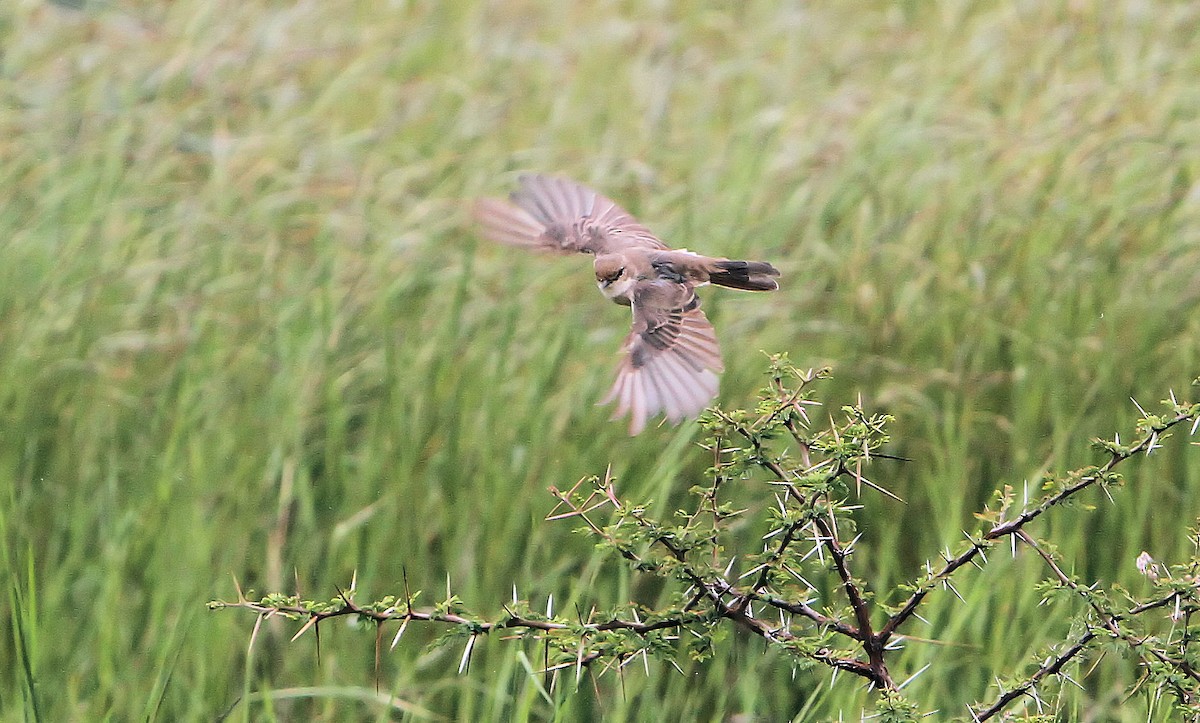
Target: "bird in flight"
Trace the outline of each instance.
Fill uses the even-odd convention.
[[[778,290],[778,270],[769,263],[708,257],[681,249],[671,250],[647,228],[611,200],[582,185],[566,179],[543,175],[523,175],[509,201],[496,198],[479,199],[473,211],[485,237],[503,244],[535,250],[593,254],[596,280],[601,292],[615,303],[632,307],[632,328],[622,347],[623,355],[614,385],[602,403],[617,402],[613,420],[629,414],[629,433],[634,436],[643,430],[648,419],[662,412],[673,424],[700,414],[716,396],[723,363],[712,326],[702,310],[695,289],[710,283],[731,288],[754,291]]]

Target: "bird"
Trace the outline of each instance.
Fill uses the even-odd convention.
[[[710,284],[748,291],[777,291],[779,271],[770,263],[703,256],[684,249],[672,249],[614,201],[575,181],[551,175],[523,174],[508,199],[482,198],[474,202],[473,214],[483,236],[497,243],[531,250],[594,255],[595,280],[603,296],[632,310],[632,327],[621,348],[622,356],[613,386],[600,404],[617,403],[612,420],[628,415],[630,436],[643,432],[648,420],[661,413],[674,424],[699,415],[717,395],[723,363],[715,331],[701,308],[695,289]]]

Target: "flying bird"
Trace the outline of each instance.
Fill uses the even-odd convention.
[[[643,430],[648,419],[662,412],[673,424],[700,414],[718,393],[718,375],[724,368],[714,330],[701,308],[695,288],[710,284],[751,291],[776,291],[778,270],[769,263],[708,257],[682,249],[672,250],[615,202],[582,185],[566,179],[543,175],[523,175],[509,201],[496,198],[478,199],[473,212],[486,237],[502,244],[534,250],[593,254],[596,280],[603,295],[615,302],[632,308],[632,328],[622,347],[623,357],[613,386],[602,404],[617,401],[614,420],[629,413],[629,433],[634,436]]]

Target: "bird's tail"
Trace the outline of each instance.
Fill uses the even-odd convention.
[[[710,271],[709,278],[711,283],[731,288],[754,291],[769,291],[779,289],[778,284],[774,277],[779,277],[779,271],[768,262],[732,260],[721,259],[714,263],[715,268]]]

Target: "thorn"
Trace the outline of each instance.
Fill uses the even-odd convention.
[[[392,641],[388,650],[394,650],[401,638],[411,618],[405,617]]]
[[[1143,417],[1149,416],[1148,414],[1136,400],[1131,396],[1130,398],[1137,408]]]
[[[950,589],[961,602],[966,603],[965,599],[961,595],[949,579],[943,580],[944,585]]]
[[[261,625],[266,616],[261,612],[257,617],[250,639],[246,654],[248,659],[250,658],[258,635],[261,628]]]
[[[477,639],[478,638],[472,634],[466,646],[458,668],[458,674],[460,675],[467,669],[471,653]]]
[[[1110,490],[1108,489],[1107,485],[1101,485],[1101,488],[1105,495],[1107,497],[1111,504],[1115,505],[1115,500],[1111,494]],[[1146,453],[1149,454],[1149,449]]]
[[[582,635],[579,640],[577,654],[577,658],[575,666],[576,670],[576,686],[578,686],[582,676],[582,672],[584,649],[584,638]]]
[[[907,504],[905,500],[882,486],[872,482],[867,478],[860,475],[862,474],[856,474],[855,476],[859,483],[863,484],[892,499],[903,504]]]
[[[813,531],[813,536],[812,538],[816,547],[819,561],[824,565],[825,563],[823,552],[821,548],[822,539],[816,527],[815,521],[811,523]]]
[[[375,689],[376,694],[379,694],[380,682],[380,677],[381,643],[383,631],[383,621],[376,621],[376,630],[374,650],[375,654],[374,659],[374,667]]]
[[[1077,687],[1081,690],[1085,690],[1085,688],[1067,674],[1060,671],[1058,674],[1060,678],[1061,677],[1065,679]]]
[[[318,666],[320,665],[321,656],[320,653],[321,648],[320,645],[320,628],[318,624],[314,629],[316,655]]]
[[[320,618],[316,615],[312,615],[309,619],[290,640],[289,642],[294,642],[312,627],[317,624]]]
[[[752,575],[758,572],[763,569],[768,567],[768,563],[763,563],[747,571],[740,575],[737,579],[739,580],[743,579],[748,576]]]
[[[902,690],[910,683],[929,668],[933,663],[929,663],[914,673],[908,678],[897,686],[897,690]]]
[[[802,563],[808,560],[812,555],[816,554],[820,554],[821,549],[819,543],[815,542],[813,548],[802,556],[799,561]]]
[[[843,549],[843,557],[849,557],[853,553],[853,549],[855,545],[860,539],[863,533],[858,533]]]
[[[808,588],[810,592],[815,592],[818,590],[798,572],[785,564],[783,566],[784,570],[793,576]]]

